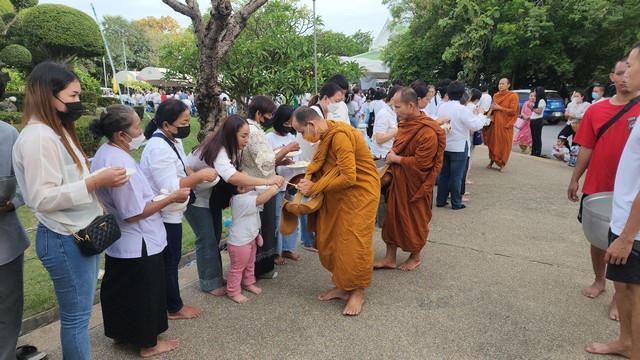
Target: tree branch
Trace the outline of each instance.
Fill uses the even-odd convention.
[[[13,25],[14,25],[18,18],[18,16],[16,13],[15,15],[11,21],[5,25],[5,28],[3,32],[2,33],[3,36],[6,36]]]
[[[225,56],[228,51],[229,51],[235,40],[246,26],[248,20],[251,16],[254,13],[268,1],[266,0],[251,0],[239,11],[231,16],[225,32],[220,40],[216,54],[216,58],[220,59]]]
[[[194,33],[196,36],[196,40],[198,43],[199,47],[203,44],[204,30],[202,23],[202,16],[199,9],[199,5],[197,0],[186,0],[186,4],[181,2],[178,0],[162,0],[165,4],[172,8],[173,10],[190,18],[194,27]]]

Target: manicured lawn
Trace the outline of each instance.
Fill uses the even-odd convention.
[[[25,272],[24,279],[25,303],[23,315],[25,318],[50,309],[56,305],[56,298],[54,293],[53,286],[48,273],[38,258],[35,251],[35,233],[38,222],[34,215],[24,206],[17,210],[19,217],[28,234],[31,241],[31,246],[25,251]],[[187,221],[183,219],[183,241],[182,250],[183,254],[191,252],[195,250],[194,239],[194,234]],[[192,118],[191,122],[192,128],[190,136],[183,141],[184,147],[187,154],[197,143],[196,136],[200,128],[196,119]],[[132,156],[139,161],[142,150],[132,151]],[[223,229],[223,238],[226,237],[227,229]],[[223,216],[230,216],[227,209]],[[104,259],[103,257],[101,267],[104,268]],[[148,122],[147,116],[143,122]]]

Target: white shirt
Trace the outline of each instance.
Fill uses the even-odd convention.
[[[260,216],[263,206],[257,206],[256,202],[258,194],[256,191],[251,191],[244,194],[240,194],[232,196],[230,203],[232,217],[232,221],[229,230],[228,244],[236,246],[242,246],[250,243],[255,240],[259,233],[261,224]]]
[[[532,111],[531,118],[531,120],[539,119],[543,117],[544,115],[544,109],[546,108],[546,104],[545,100],[540,100],[539,105],[538,103],[538,108],[542,109],[542,112],[539,114],[535,113],[537,112]],[[535,102],[534,105],[535,107]]]
[[[430,101],[426,109],[425,115],[426,113],[428,117],[432,117],[433,119],[437,118],[435,116],[437,113],[437,109],[438,105],[442,102],[441,98],[437,93]]]
[[[375,105],[375,112],[376,116],[374,122],[373,134],[385,134],[393,129],[397,129],[397,116],[385,102],[381,101]],[[376,140],[372,141],[371,149],[373,156],[380,158],[385,157],[389,152],[393,146],[394,138],[392,138],[380,145]]]
[[[611,230],[615,234],[620,236],[628,220],[630,211],[634,201],[640,190],[640,158],[640,126],[636,123],[631,132],[622,154],[615,178],[612,212],[612,216],[610,224]],[[634,239],[640,242],[640,233],[635,235]]]
[[[205,188],[201,188],[198,184],[193,190],[196,197],[195,202],[191,205],[198,207],[205,208],[209,208],[209,199],[212,191],[212,187]],[[187,156],[185,163],[186,166],[191,167],[194,172],[210,167],[204,161],[200,159],[201,152],[199,148],[194,152],[190,152]]]
[[[228,183],[231,177],[239,171],[234,166],[225,149],[222,147],[216,158],[214,162],[214,167],[220,176],[224,181]],[[238,151],[237,157],[239,158],[242,156],[242,152]]]
[[[61,224],[66,225],[75,232],[85,228],[98,216],[102,215],[103,211],[95,194],[88,192],[85,179],[91,175],[80,150],[76,147],[68,136],[69,142],[77,157],[81,159],[81,173],[62,143],[59,136],[49,127],[32,119],[19,135],[13,148],[13,164],[17,182],[22,191],[25,203],[43,225],[54,232],[64,235],[72,234]]]
[[[126,223],[126,219],[142,214],[147,204],[153,201],[155,195],[137,163],[129,154],[118,148],[105,143],[100,147],[96,153],[91,166],[93,171],[109,166],[121,166],[135,169],[137,171],[131,175],[128,182],[121,187],[103,188],[96,190],[109,213],[114,215],[121,231],[122,236],[105,251],[109,256],[117,258],[140,258],[142,254],[142,244],[144,239],[148,256],[157,254],[163,251],[167,244],[166,231],[162,223],[162,217],[159,212],[133,223]]]
[[[349,116],[349,112],[347,104],[342,101],[341,100],[338,104],[338,109],[334,112],[329,112],[328,115],[327,119],[332,120],[340,121],[345,123],[350,124]]]
[[[469,140],[470,136],[469,132],[480,130],[484,125],[484,117],[476,115],[464,105],[461,105],[459,101],[450,100],[450,101],[443,103],[439,106],[438,115],[445,115],[451,117],[451,131],[446,134],[446,144],[445,151],[452,152],[464,152]]]
[[[296,137],[290,133],[285,136],[278,135],[275,131],[267,134],[266,137],[273,149],[281,148],[287,145],[292,142],[296,142]],[[301,173],[304,173],[304,169],[300,170],[296,169],[291,169],[285,166],[276,166],[276,173],[284,178],[285,181],[289,181],[294,176]],[[285,191],[287,183],[284,183],[279,191]],[[292,158],[294,162],[299,160],[299,155]]]
[[[155,194],[160,194],[162,189],[167,189],[170,193],[180,189],[180,179],[186,176],[182,162],[178,157],[170,145],[162,138],[152,137],[147,142],[141,155],[140,166],[150,185]],[[186,208],[176,212],[162,211],[162,219],[166,223],[178,224],[182,222],[182,215]],[[181,159],[186,160],[187,157],[185,153],[180,139],[176,139],[174,145]],[[158,133],[163,134],[159,129],[154,134]]]
[[[589,102],[585,102],[583,101],[582,103],[578,104],[574,102],[570,102],[567,106],[567,112],[570,113],[576,117],[573,119],[568,119],[566,124],[569,125],[575,121],[579,121],[583,118],[584,114],[591,104]]]
[[[492,96],[487,93],[483,93],[477,105],[482,108],[483,108],[485,114],[486,113],[490,110],[490,107],[492,103]]]

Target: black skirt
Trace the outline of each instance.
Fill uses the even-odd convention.
[[[277,228],[276,219],[276,211],[280,211],[280,209],[276,209],[276,198],[274,197],[264,204],[263,211],[260,212],[261,222],[261,231],[263,239],[263,246],[257,248],[255,267],[255,276],[257,277],[274,270],[274,260],[276,256],[275,252]]]
[[[100,294],[105,332],[106,336],[117,341],[131,344],[140,348],[157,346],[157,336],[168,329],[168,325],[165,290],[165,279],[163,255],[159,253],[151,256],[147,255],[146,246],[143,240],[142,258],[122,259],[105,255],[105,273],[102,281]]]

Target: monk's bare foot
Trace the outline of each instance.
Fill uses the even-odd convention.
[[[226,288],[227,287],[223,286],[209,291],[207,292],[215,296],[222,296],[226,295]]]
[[[285,265],[286,263],[286,262],[283,256],[279,255],[274,259],[274,263],[277,265]]]
[[[417,259],[410,258],[408,259],[404,262],[400,264],[398,268],[403,271],[412,271],[419,267],[421,263],[421,261]]]
[[[463,197],[461,199],[462,202],[469,202],[470,200],[469,198]]]
[[[304,246],[303,248],[308,251],[317,253],[318,251],[318,250],[312,247],[310,247]]]
[[[170,320],[187,319],[191,319],[199,317],[204,313],[203,309],[196,307],[184,305],[178,312],[168,314],[168,319]]]
[[[605,290],[605,284],[601,282],[593,281],[595,282],[591,285],[582,289],[581,291],[582,295],[587,297],[590,298],[595,298],[601,293]]]
[[[356,316],[360,314],[363,305],[365,301],[365,293],[364,289],[356,289],[351,291],[348,302],[343,311],[343,315],[348,316]]]
[[[616,321],[620,321],[619,314],[616,301],[613,299],[610,305],[609,311],[609,315],[610,319]]]
[[[325,301],[335,299],[349,300],[349,292],[346,291],[342,289],[336,288],[320,293],[317,297],[318,300]]]
[[[474,184],[474,182],[468,179],[465,181],[465,184],[469,185]]]
[[[295,261],[297,261],[301,259],[300,255],[290,251],[283,251],[282,256],[282,257],[294,260]]]
[[[252,285],[248,285],[244,287],[244,289],[256,295],[260,295],[262,293],[262,289],[258,287],[253,284]]]
[[[396,259],[390,259],[386,257],[379,261],[374,263],[373,266],[374,270],[383,269],[395,269],[397,268],[397,264],[395,260]]]
[[[232,300],[239,304],[244,304],[248,302],[249,300],[248,298],[241,294],[230,296],[232,295],[227,296]]]
[[[494,163],[494,161],[490,161],[490,162],[487,166],[488,169],[491,169]]]
[[[505,171],[505,166],[503,165],[502,167],[501,165],[499,169],[500,173],[504,173]]]
[[[165,341],[157,341],[157,345],[153,347],[147,348],[141,348],[139,352],[140,356],[144,358],[152,357],[153,356],[172,351],[179,347],[179,340],[169,340]]]
[[[587,346],[586,351],[593,354],[598,354],[602,355],[609,354],[613,354],[618,355],[629,358],[631,350],[631,343],[625,344],[619,341],[607,343],[592,343]]]

